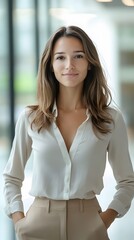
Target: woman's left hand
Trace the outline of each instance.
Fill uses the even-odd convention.
[[[118,214],[115,210],[111,209],[107,209],[106,211],[100,213],[100,216],[106,227],[108,229],[113,222],[117,216]]]

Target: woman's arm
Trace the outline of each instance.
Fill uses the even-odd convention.
[[[116,192],[112,201],[108,207],[108,209],[113,209],[118,212],[118,217],[122,217],[125,213],[126,214],[130,207],[132,199],[134,198],[134,173],[132,164],[129,153],[128,146],[128,140],[126,128],[122,115],[120,112],[116,112],[114,128],[111,135],[108,148],[108,159],[113,171],[114,176],[117,183],[116,188]]]
[[[21,191],[22,183],[24,179],[24,171],[26,163],[30,155],[31,151],[31,146],[32,142],[30,137],[28,133],[28,122],[26,113],[25,109],[20,115],[16,124],[15,133],[15,135],[12,147],[9,158],[3,173],[4,181],[5,182],[4,187],[5,203],[6,201],[5,208],[6,213],[10,218],[12,213],[20,211],[21,212],[23,212],[23,205]]]

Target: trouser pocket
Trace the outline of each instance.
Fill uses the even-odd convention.
[[[107,235],[107,230],[101,218],[99,213],[101,210],[100,206],[96,198],[91,200],[82,201],[82,208],[80,205],[80,209],[77,210],[77,211],[73,208],[68,209],[68,214],[67,212],[68,217],[67,222],[68,230],[67,228],[68,236],[68,240],[109,240],[108,233]]]
[[[47,206],[42,204],[41,202],[41,205],[39,200],[38,203],[35,201],[30,208],[25,218],[17,222],[15,226],[17,240],[66,240],[62,238],[62,231],[61,227],[65,218],[64,216],[64,212],[63,211],[57,212],[59,211],[49,212]]]

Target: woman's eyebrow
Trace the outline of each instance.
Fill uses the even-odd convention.
[[[77,50],[73,51],[73,53],[84,53],[84,51],[82,50]],[[65,54],[67,52],[58,52],[54,53],[54,55],[59,54]]]
[[[54,55],[59,54],[65,54],[65,52],[58,52],[54,53]]]

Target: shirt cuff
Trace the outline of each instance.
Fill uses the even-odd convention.
[[[117,199],[116,199],[112,201],[108,207],[110,209],[112,209],[116,211],[117,212],[118,212],[117,218],[123,217],[127,212],[129,208],[130,207],[126,208],[125,208],[123,204]]]
[[[11,204],[12,205],[7,204],[6,208],[5,206],[5,211],[7,215],[7,216],[11,218],[11,215],[14,213],[19,211],[20,212],[24,212],[24,207],[22,201],[17,201]]]

